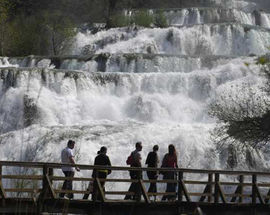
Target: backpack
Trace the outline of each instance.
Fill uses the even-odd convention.
[[[132,160],[134,160],[132,152],[128,157],[126,161],[127,166],[128,165],[132,165],[134,161]]]

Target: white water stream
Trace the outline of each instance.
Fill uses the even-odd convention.
[[[97,151],[101,146],[106,145],[113,165],[125,165],[126,158],[133,148],[136,141],[143,141],[142,157],[144,162],[147,154],[156,143],[160,146],[160,157],[162,158],[169,144],[175,145],[179,155],[179,166],[185,168],[228,169],[226,147],[221,154],[211,139],[211,132],[216,124],[216,120],[208,116],[208,104],[230,90],[230,87],[249,82],[259,94],[260,92],[261,79],[249,72],[244,62],[252,63],[254,59],[247,55],[267,53],[270,44],[269,15],[264,15],[263,27],[254,26],[252,15],[233,9],[227,11],[223,9],[209,10],[217,17],[225,17],[222,23],[211,24],[211,19],[204,25],[204,19],[199,18],[194,21],[185,21],[191,19],[200,9],[186,9],[184,21],[182,16],[183,11],[172,13],[168,12],[172,24],[190,26],[146,29],[122,28],[99,32],[94,35],[89,32],[77,34],[71,51],[67,55],[76,55],[109,53],[103,56],[103,61],[93,59],[81,60],[75,57],[62,60],[60,67],[63,70],[55,69],[52,58],[30,58],[33,60],[14,58],[1,58],[0,63],[0,106],[0,160],[16,160],[60,162],[60,152],[65,146],[68,139],[74,139],[77,143],[75,147],[76,161],[82,164],[92,164]],[[268,153],[252,151],[252,157],[257,171],[269,167]],[[248,165],[245,152],[238,151],[237,169],[247,170],[253,168]],[[226,22],[225,13],[241,15],[240,23]],[[21,67],[28,66],[33,68],[10,68],[11,64]],[[254,66],[255,73],[259,69]]]

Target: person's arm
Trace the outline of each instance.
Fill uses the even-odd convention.
[[[95,178],[96,176],[96,169],[94,168],[92,174],[92,178]],[[96,165],[97,161],[97,156],[94,161],[94,166]]]
[[[141,167],[142,166],[141,161],[142,160],[141,155],[140,153],[137,153],[137,163],[138,167]]]
[[[145,164],[149,164],[149,161],[150,153],[149,153],[146,160]]]
[[[157,153],[155,153],[155,164],[154,162],[156,168],[157,166],[158,168],[159,159]]]
[[[158,154],[156,154],[157,162],[157,166],[160,162],[160,160]]]
[[[176,161],[175,159],[176,164],[176,168],[178,168],[178,160],[176,155]]]
[[[163,159],[161,167],[166,167],[167,165],[167,154],[166,154]]]
[[[107,155],[107,165],[110,166],[111,166],[111,163],[109,157]],[[112,173],[111,172],[111,170],[108,170],[108,174]]]
[[[69,159],[71,163],[75,165],[76,164],[74,158],[73,154],[71,152],[69,155]],[[80,171],[79,167],[76,166],[75,169],[78,171]]]

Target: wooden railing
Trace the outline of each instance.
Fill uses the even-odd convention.
[[[149,168],[111,167],[105,167],[86,165],[75,165],[81,169],[80,174],[76,173],[75,177],[65,178],[62,173],[61,167],[68,165],[53,163],[40,163],[20,162],[0,161],[0,196],[2,200],[13,198],[28,198],[34,201],[39,201],[43,199],[59,199],[58,194],[62,192],[61,187],[63,181],[67,179],[72,180],[75,185],[74,189],[71,191],[66,190],[65,193],[71,193],[75,194],[74,200],[81,200],[84,194],[90,194],[87,189],[88,183],[96,180],[98,192],[101,196],[101,202],[124,201],[124,195],[134,195],[134,192],[128,192],[128,185],[132,182],[138,183],[143,197],[142,201],[151,204],[150,196],[157,196],[155,203],[161,200],[161,196],[171,194],[177,195],[176,202],[194,202],[208,204],[214,203],[231,204],[249,204],[253,205],[258,204],[268,204],[270,199],[270,173],[264,172],[230,171],[190,169]],[[174,180],[163,180],[161,175],[158,180],[148,180],[146,174],[148,170],[163,172],[174,171],[178,178]],[[112,170],[112,174],[106,179],[95,179],[90,176],[92,171],[95,168]],[[137,170],[143,172],[143,179],[133,180],[129,178],[129,170]],[[166,183],[177,183],[177,189],[175,193],[165,193]],[[158,184],[158,193],[148,193],[147,188],[152,181]],[[106,181],[106,190],[104,193],[101,185],[101,181]]]

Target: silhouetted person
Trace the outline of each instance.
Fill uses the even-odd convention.
[[[147,166],[149,167],[156,168],[158,167],[159,159],[157,152],[159,148],[158,145],[156,145],[153,147],[153,151],[148,154],[145,164],[149,165]],[[158,171],[147,171],[147,175],[150,180],[156,180],[158,177]],[[156,182],[152,182],[151,181],[150,186],[148,190],[148,193],[156,193],[157,191],[157,187]],[[156,200],[156,196],[154,196],[155,198]]]
[[[176,152],[175,147],[174,145],[170,144],[168,148],[168,153],[166,154],[165,155],[162,162],[162,168],[178,168],[177,160],[177,156]],[[175,180],[177,175],[176,173],[172,171],[173,172],[164,171],[163,174],[163,179]],[[176,192],[176,183],[167,183],[166,193],[167,192]],[[174,200],[176,199],[176,195],[164,195],[162,198],[162,200]]]
[[[69,140],[67,144],[67,147],[62,150],[61,155],[61,162],[64,164],[75,164],[74,156],[73,151],[72,151],[75,145],[75,141],[71,140]],[[75,173],[75,168],[78,172],[79,171],[81,170],[77,167],[65,166],[61,168],[66,178],[67,177],[74,177]],[[72,180],[65,180],[62,187],[62,190],[72,190]],[[69,193],[68,196],[69,199],[73,198],[73,193]],[[64,192],[59,195],[62,199],[65,195],[65,192]]]
[[[140,153],[142,149],[142,144],[141,142],[137,142],[135,146],[136,147],[135,151],[132,152],[130,156],[132,159],[131,163],[130,164],[131,167],[142,167],[141,162],[141,155]],[[137,182],[132,182],[128,191],[130,192],[134,192],[135,194],[134,196],[130,195],[126,195],[125,197],[125,201],[126,200],[130,199],[140,201],[141,199],[141,188],[139,183]],[[142,179],[142,171],[140,170],[130,170],[130,175],[131,179],[135,179],[137,180]]]
[[[107,154],[107,149],[104,145],[97,153],[98,154],[95,159],[94,164],[96,166],[111,166],[111,163],[109,157],[105,154]],[[93,171],[92,176],[95,179],[106,179],[107,177],[111,172],[111,170],[101,169],[96,169],[96,167]],[[94,182],[92,197],[93,200],[100,200],[102,199],[99,191],[98,190],[98,184],[96,180]],[[104,193],[105,193],[105,181],[100,181],[100,183]],[[89,194],[85,194],[84,199],[87,199]]]

